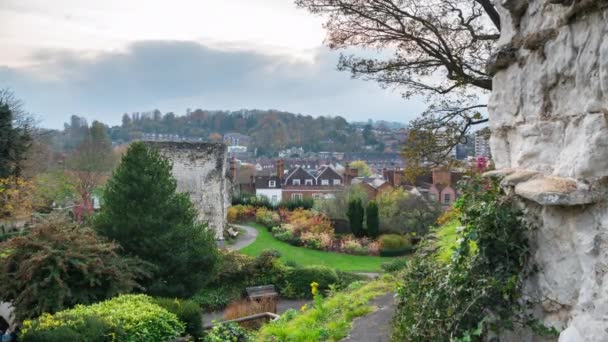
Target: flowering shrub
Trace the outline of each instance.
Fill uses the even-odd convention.
[[[256,222],[261,224],[267,227],[274,227],[280,224],[281,220],[279,214],[275,212],[262,207],[262,208],[257,209],[255,216]]]
[[[362,246],[361,242],[353,236],[349,235],[341,241],[341,248],[345,253],[359,255],[363,255],[367,254],[367,250],[366,248]]]
[[[245,221],[254,219],[256,216],[256,211],[255,207],[248,205],[236,205],[228,208],[227,219],[229,223],[233,223]]]

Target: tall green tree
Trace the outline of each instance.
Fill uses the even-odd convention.
[[[103,195],[104,203],[101,212],[96,219],[96,227],[104,235],[120,243],[127,254],[136,256],[157,266],[153,279],[145,285],[150,294],[174,297],[187,297],[192,295],[211,279],[218,256],[214,237],[211,231],[197,221],[197,213],[187,194],[176,192],[177,184],[171,173],[172,164],[155,150],[140,142],[131,145],[107,184]]]
[[[14,124],[15,117],[9,103],[4,103],[0,97],[0,178],[6,178],[12,176],[20,177],[23,166],[23,162],[26,158],[26,153],[30,146],[31,142],[31,136],[28,127],[16,127]]]
[[[353,234],[357,237],[364,237],[365,233],[363,225],[364,217],[364,208],[361,199],[355,199],[349,202],[348,210],[347,214]]]
[[[367,234],[370,238],[374,238],[378,237],[379,233],[379,211],[378,206],[374,200],[368,203],[366,210],[366,220]]]

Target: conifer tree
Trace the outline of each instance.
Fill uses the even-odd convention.
[[[367,236],[371,238],[377,238],[379,234],[379,213],[378,206],[375,201],[370,201],[367,206],[366,211]]]
[[[160,155],[156,150],[148,148],[145,144],[138,142],[132,144],[106,186],[103,197],[104,201],[101,212],[96,220],[96,227],[104,235],[120,243],[127,254],[136,256],[157,266],[153,279],[146,285],[148,292],[155,295],[185,297],[190,296],[208,282],[213,272],[218,256],[213,234],[203,225],[197,222],[197,213],[187,194],[176,193],[177,184],[171,173],[171,163]]]
[[[363,226],[364,214],[364,210],[361,199],[355,199],[349,202],[349,206],[347,214],[353,234],[357,237],[362,237],[365,233]]]

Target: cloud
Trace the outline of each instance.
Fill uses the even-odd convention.
[[[349,75],[335,70],[337,53],[323,49],[313,50],[314,60],[307,61],[287,55],[275,55],[243,50],[222,50],[187,41],[139,41],[120,52],[89,54],[65,50],[39,50],[33,55],[28,67],[0,67],[0,87],[10,87],[24,100],[28,109],[39,116],[46,127],[60,127],[72,113],[114,124],[119,122],[122,112],[151,110],[157,108],[164,112],[173,111],[182,115],[186,108],[221,109],[235,110],[243,108],[276,109],[312,115],[340,115],[350,120],[382,119],[406,122],[424,109],[425,105],[419,100],[405,101],[399,94],[379,88],[375,83],[349,79]]]

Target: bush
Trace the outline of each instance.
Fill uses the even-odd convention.
[[[281,226],[273,227],[271,231],[274,237],[279,240],[295,246],[301,246],[301,241],[299,237],[295,235],[294,231],[292,230],[291,225],[283,225]]]
[[[205,342],[224,342],[228,341],[235,342],[247,342],[251,341],[250,335],[242,328],[238,324],[232,323],[222,323],[213,327],[205,337],[203,340]]]
[[[353,233],[356,237],[364,237],[365,233],[363,226],[364,214],[364,210],[362,202],[360,199],[355,199],[349,202],[347,216],[350,223],[351,229]]]
[[[258,208],[255,215],[256,221],[256,222],[263,225],[267,227],[273,227],[280,224],[280,219],[279,214],[275,212],[267,209],[265,208]]]
[[[186,325],[185,329],[186,333],[198,340],[203,335],[202,324],[202,314],[200,306],[195,302],[191,300],[185,300],[165,298],[154,298],[154,303],[158,305],[177,316],[180,321]]]
[[[141,261],[131,258],[122,258],[117,254],[120,247],[101,238],[92,229],[79,227],[69,223],[55,220],[32,229],[28,235],[16,237],[1,244],[2,256],[0,260],[0,300],[7,302],[11,302],[15,309],[16,318],[21,320],[38,316],[44,312],[51,313],[71,307],[77,304],[90,304],[138,288],[136,280],[147,275],[143,270]]]
[[[413,246],[407,246],[403,247],[394,249],[384,249],[380,250],[380,256],[383,257],[396,257],[403,256],[414,253],[417,249]]]
[[[371,238],[376,238],[379,234],[379,209],[377,204],[373,200],[367,205],[366,212],[366,216],[367,236]]]
[[[171,163],[157,152],[139,141],[130,145],[120,164],[105,187],[103,195],[104,204],[95,221],[97,230],[109,238],[118,241],[127,255],[134,255],[157,266],[153,277],[144,284],[148,293],[168,297],[188,297],[195,293],[206,283],[210,281],[218,259],[214,233],[198,222],[198,214],[186,193],[177,193],[177,182],[173,176]]]
[[[50,338],[57,338],[62,335],[69,338],[64,341],[101,341],[100,336],[104,337],[108,340],[112,340],[114,336],[120,336],[117,340],[128,342],[164,341],[180,336],[184,331],[184,326],[178,319],[176,315],[153,303],[153,299],[145,295],[123,295],[109,300],[88,306],[78,305],[72,309],[58,312],[53,315],[45,314],[32,321],[27,320],[23,323],[22,336],[23,341],[33,341],[46,335]],[[75,336],[91,337],[91,339],[71,338]]]
[[[380,244],[380,249],[397,249],[409,246],[412,246],[409,237],[407,236],[396,234],[386,234],[380,236],[378,240]]]
[[[397,258],[393,260],[392,261],[383,263],[381,266],[384,271],[390,273],[394,273],[402,270],[406,268],[408,264],[408,260],[405,258]]]
[[[330,285],[339,283],[339,279],[335,270],[324,266],[306,266],[308,267],[303,267],[291,269],[287,272],[284,285],[280,289],[283,296],[287,298],[312,298],[310,290],[310,284],[316,281],[319,285],[318,290],[323,291],[328,290]]]
[[[111,328],[110,325],[101,320],[94,317],[86,317],[83,322],[82,326],[75,328],[67,326],[60,326],[56,328],[48,330],[32,330],[22,336],[20,341],[25,342],[57,342],[76,341],[99,342],[105,342],[111,340],[121,340],[125,338],[124,332],[119,327]]]
[[[369,277],[365,275],[348,272],[337,270],[336,269],[336,273],[338,277],[338,281],[337,286],[338,284],[339,288],[343,289],[347,288],[350,284],[357,282],[359,282],[369,280]]]
[[[314,206],[314,200],[312,199],[303,199],[301,200],[285,200],[280,202],[278,206],[278,208],[282,209],[286,209],[292,211],[298,209],[302,209],[309,210],[313,208]]]

